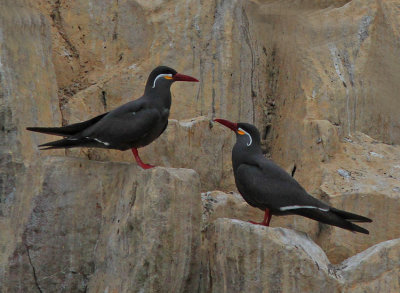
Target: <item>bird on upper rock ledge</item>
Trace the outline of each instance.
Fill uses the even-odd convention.
[[[280,167],[273,162],[264,157],[260,145],[260,135],[258,129],[253,125],[246,123],[235,123],[222,119],[215,119],[213,120],[229,128],[236,133],[236,143],[233,148],[232,153],[232,162],[236,186],[246,202],[252,206],[265,211],[263,222],[259,223],[253,222],[250,223],[268,226],[272,215],[284,215],[293,214],[303,216],[327,224],[335,226],[352,231],[369,234],[369,231],[351,222],[372,222],[371,219],[355,214],[334,208],[311,196],[296,180]]]
[[[115,149],[123,151],[131,149],[138,164],[144,169],[151,168],[155,166],[143,163],[139,156],[137,149],[148,145],[161,135],[167,127],[171,104],[171,96],[170,87],[176,81],[198,82],[198,80],[190,76],[177,73],[174,69],[164,66],[159,66],[152,71],[149,76],[145,88],[144,95],[138,99],[127,103],[109,112],[104,113],[98,116],[86,121],[69,125],[62,127],[28,127],[27,130],[49,134],[63,136],[63,139],[54,141],[39,145],[43,150],[50,149],[81,147],[89,147]]]

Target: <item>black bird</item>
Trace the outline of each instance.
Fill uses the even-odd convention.
[[[362,216],[337,209],[330,206],[311,196],[296,180],[280,167],[273,162],[264,157],[260,145],[260,136],[259,132],[255,126],[247,123],[235,123],[222,119],[213,120],[229,128],[236,133],[236,143],[233,148],[232,153],[232,161],[235,180],[237,188],[247,203],[264,211],[265,213],[263,222],[259,223],[252,222],[250,223],[268,226],[272,215],[283,215],[294,214],[306,217],[327,224],[353,231],[369,234],[368,230],[356,225],[351,222],[372,222],[372,220]]]
[[[161,135],[167,127],[171,104],[171,95],[170,88],[173,82],[178,81],[198,82],[198,80],[189,76],[177,73],[174,69],[164,66],[159,66],[152,71],[149,76],[145,88],[144,95],[138,99],[127,103],[109,112],[105,113],[86,121],[69,125],[62,127],[28,127],[27,130],[49,134],[63,136],[63,139],[46,143],[39,146],[43,149],[51,149],[81,147],[91,147],[124,150],[131,149],[138,164],[144,169],[155,167],[144,163],[140,159],[137,149],[145,146],[149,144]]]

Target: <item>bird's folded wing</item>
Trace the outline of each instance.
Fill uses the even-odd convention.
[[[102,141],[106,141],[110,143],[116,141],[120,142],[135,139],[139,139],[145,135],[159,120],[161,116],[160,112],[154,108],[136,107],[134,104],[129,107],[124,107],[125,105],[111,112],[94,126],[83,133],[83,135],[92,138],[96,138]]]
[[[259,204],[264,205],[270,208],[284,212],[293,212],[297,209],[317,209],[326,210],[330,207],[311,196],[301,187],[299,183],[282,169],[271,162],[260,167],[256,165],[242,164],[238,167],[236,180],[237,182],[239,191]]]

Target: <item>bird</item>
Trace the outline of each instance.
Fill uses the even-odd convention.
[[[247,123],[234,123],[230,121],[218,118],[213,120],[229,128],[236,133],[236,142],[232,150],[232,163],[235,181],[238,190],[246,202],[250,205],[264,211],[264,219],[261,223],[250,221],[251,223],[265,226],[269,226],[272,215],[287,215],[291,214],[303,216],[326,224],[335,226],[355,232],[369,234],[369,231],[353,223],[354,222],[373,222],[369,218],[334,208],[310,195],[296,180],[283,169],[272,161],[264,157],[260,144],[260,134],[258,130],[254,125]]]
[[[168,118],[170,113],[171,101],[171,95],[170,88],[173,83],[177,81],[198,82],[196,78],[179,73],[175,70],[166,66],[158,66],[150,73],[145,86],[144,94],[139,98],[122,105],[110,111],[83,122],[68,125],[61,127],[27,127],[26,130],[42,133],[61,136],[65,138],[38,145],[42,150],[81,147],[88,147],[112,149],[123,151],[131,149],[137,163],[144,169],[148,169],[155,166],[143,163],[138,153],[138,149],[149,144],[159,137],[165,130],[168,124]]]

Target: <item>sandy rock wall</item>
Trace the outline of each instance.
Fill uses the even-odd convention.
[[[201,115],[220,116],[231,116],[236,119],[254,120],[256,115],[255,104],[262,103],[263,93],[260,100],[253,99],[263,87],[256,84],[260,78],[255,73],[255,58],[240,59],[241,55],[252,55],[253,45],[249,30],[250,23],[244,11],[242,1],[220,1],[206,2],[195,0],[178,2],[170,1],[59,1],[35,1],[34,4],[48,19],[52,29],[54,52],[58,85],[65,95],[64,100],[74,99],[79,91],[92,89],[91,94],[94,101],[96,97],[100,104],[105,97],[107,107],[113,107],[141,95],[149,71],[159,64],[169,65],[184,73],[199,77],[203,82],[197,86],[183,84],[174,86],[179,94],[175,94],[171,117],[175,119],[187,119]],[[85,103],[87,115],[91,116],[90,105]],[[254,96],[251,103],[247,102],[252,90]],[[131,84],[122,86],[128,79]],[[238,35],[243,42],[237,42]],[[248,83],[250,75],[253,82]]]
[[[0,228],[0,291],[11,292],[248,292],[293,292],[297,288],[317,292],[398,292],[399,261],[398,257],[400,177],[398,98],[398,1],[353,0],[349,1],[267,1],[177,1],[5,0],[0,2]],[[337,207],[371,217],[375,222],[365,225],[372,233],[367,237],[294,216],[272,218],[271,227],[284,227],[307,233],[257,227],[235,220],[219,219],[261,220],[263,212],[248,206],[235,191],[230,159],[234,138],[229,130],[209,122],[214,116],[255,123],[261,131],[264,151],[298,180],[314,195]],[[201,79],[199,84],[177,83],[172,87],[173,101],[169,128],[157,141],[140,151],[146,162],[167,167],[143,171],[136,167],[130,152],[85,149],[39,152],[36,145],[52,139],[48,136],[24,132],[26,126],[59,125],[81,121],[112,109],[141,95],[149,72],[160,63]]]
[[[43,160],[43,175],[40,179],[40,191],[33,200],[31,213],[13,254],[8,260],[8,266],[5,276],[2,280],[2,290],[9,292],[90,292],[161,292],[192,292],[198,287],[200,263],[198,253],[200,246],[200,229],[201,199],[199,195],[199,177],[193,170],[157,168],[143,173],[140,168],[131,164],[121,163],[106,163],[60,157],[52,157]]]
[[[212,283],[210,285],[209,292],[370,292],[397,292],[400,287],[396,279],[399,273],[399,255],[400,243],[399,239],[383,242],[347,260],[338,266],[332,265],[322,250],[304,234],[281,228],[265,228],[240,221],[220,218],[213,225],[208,231],[211,274]]]
[[[29,146],[41,142],[40,138],[27,135],[24,129],[28,123],[46,123],[55,124],[59,122],[60,114],[58,110],[58,103],[56,81],[52,60],[51,37],[45,17],[35,10],[24,1],[10,1],[6,0],[0,2],[0,232],[0,245],[1,249],[0,260],[0,284],[4,279],[4,274],[8,266],[8,258],[13,253],[17,243],[20,239],[26,221],[30,212],[30,203],[38,189],[38,178],[33,174],[33,170],[40,172],[34,161],[38,156],[38,150]]]

